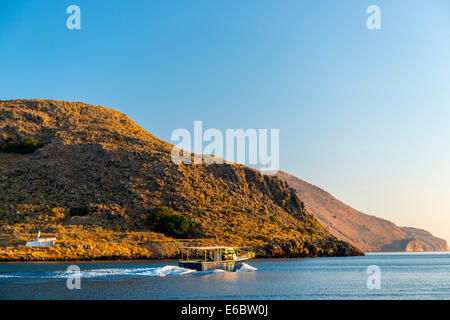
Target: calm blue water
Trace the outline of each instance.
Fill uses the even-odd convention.
[[[450,299],[450,253],[400,254],[369,254],[364,257],[290,259],[254,259],[239,272],[192,272],[177,267],[175,261],[147,262],[69,263],[6,263],[0,264],[0,299]],[[69,275],[66,271],[70,264],[77,264],[81,270],[81,290],[67,290],[66,282]],[[380,289],[369,290],[367,286],[367,268],[372,264],[380,267]]]

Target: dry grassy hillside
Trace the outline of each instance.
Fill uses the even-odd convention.
[[[288,182],[298,193],[301,198],[307,203],[309,209],[319,221],[324,226],[339,239],[352,243],[366,252],[383,251],[449,251],[446,241],[433,236],[432,234],[424,230],[409,228],[402,228],[387,220],[362,213],[341,202],[325,191],[298,178],[283,172],[278,172],[277,176],[284,181]]]
[[[244,245],[256,246],[259,256],[329,256],[362,254],[359,250],[346,242],[338,240],[324,229],[309,212],[301,210],[300,200],[295,190],[276,177],[265,176],[253,169],[238,164],[208,165],[174,165],[170,158],[172,145],[155,137],[137,125],[125,115],[113,109],[85,104],[46,100],[0,101],[0,145],[18,144],[27,136],[42,142],[42,147],[29,154],[0,152],[0,260],[17,260],[143,258],[175,257],[184,243]],[[188,239],[178,239],[160,232],[147,223],[152,210],[162,206],[170,207],[189,219],[195,227]],[[23,242],[34,238],[38,230],[58,235],[58,245],[53,248],[25,248]]]

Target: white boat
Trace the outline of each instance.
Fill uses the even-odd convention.
[[[255,257],[254,252],[249,252],[242,256],[238,256],[236,247],[218,246],[207,246],[203,247],[184,247],[182,253],[182,257],[178,264],[180,267],[202,271],[213,270],[218,269],[226,271],[236,271],[246,262],[250,259]],[[186,255],[184,255],[184,250],[186,251]],[[195,258],[190,258],[194,256],[195,254]]]

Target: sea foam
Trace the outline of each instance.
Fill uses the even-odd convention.
[[[243,263],[243,265],[236,271],[239,272],[253,272],[258,270],[257,268],[249,265],[245,263]]]

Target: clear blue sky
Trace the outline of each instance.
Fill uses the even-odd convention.
[[[389,219],[398,224],[425,228],[450,241],[450,2],[446,0],[347,1],[253,0],[153,1],[47,0],[2,0],[0,4],[0,99],[41,98],[79,101],[112,107],[125,113],[150,132],[168,141],[175,128],[192,128],[194,120],[202,120],[205,128],[280,128],[280,168],[323,188],[341,200],[364,212]],[[375,31],[366,29],[366,9],[371,3],[381,7],[382,30]],[[73,3],[81,7],[82,30],[66,29],[66,8]]]

